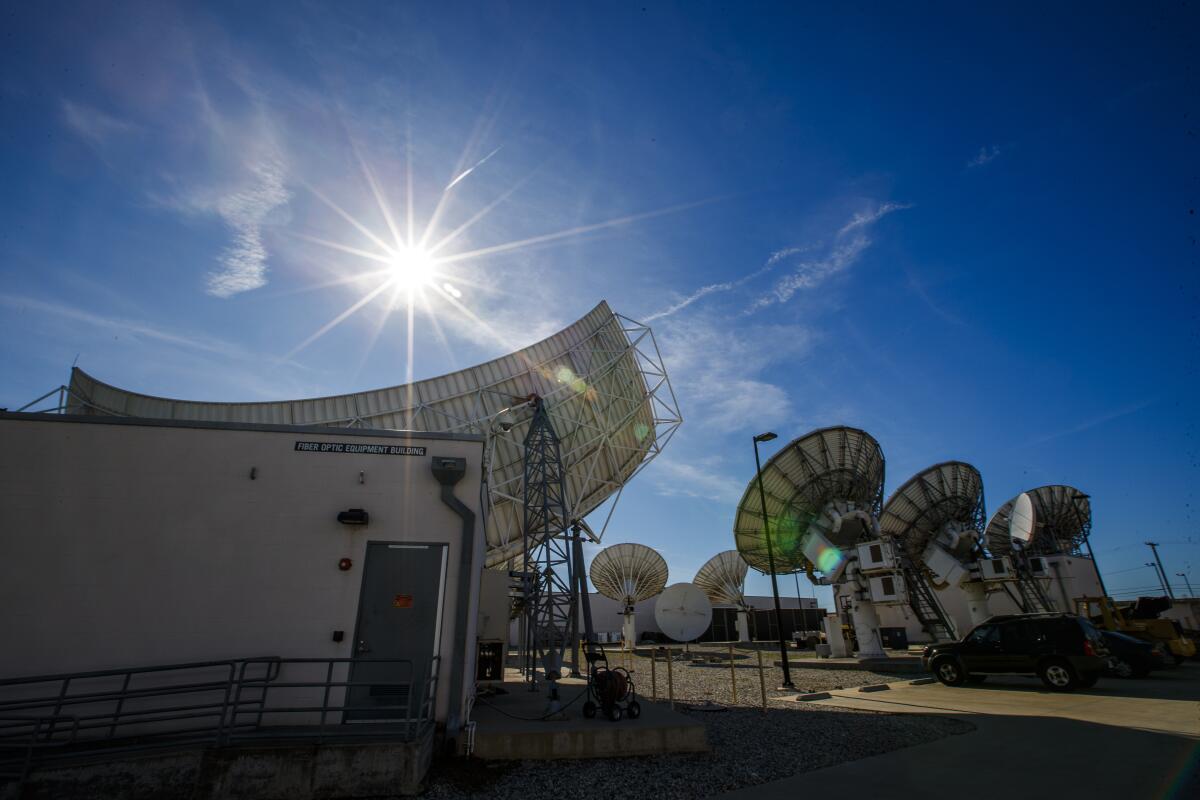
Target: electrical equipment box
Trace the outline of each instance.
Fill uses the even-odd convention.
[[[505,643],[501,640],[479,640],[478,645],[476,664],[476,682],[497,683],[503,682],[504,672],[504,665]]]
[[[1007,557],[999,557],[1001,558],[981,559],[979,565],[982,579],[986,581],[993,581],[1010,580],[1014,578],[1010,562]]]
[[[1051,577],[1049,565],[1045,558],[1041,557],[1029,557],[1028,562],[1031,575],[1036,578],[1046,578]]]
[[[896,567],[895,559],[891,544],[882,540],[877,540],[858,545],[857,550],[860,570],[865,573],[894,571]]]
[[[957,587],[967,578],[967,571],[959,560],[936,543],[931,543],[923,553],[922,559],[926,566],[933,574],[937,583]]]
[[[897,574],[891,574],[870,577],[870,598],[872,602],[882,604],[892,604],[904,602],[905,587],[903,578]]]

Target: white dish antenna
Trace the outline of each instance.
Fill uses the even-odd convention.
[[[479,434],[487,439],[485,462],[488,497],[486,566],[501,567],[522,553],[524,441],[533,412],[528,407],[506,412],[534,394],[543,399],[559,439],[565,478],[567,522],[585,517],[614,495],[662,450],[682,420],[650,328],[613,312],[603,301],[582,319],[544,340],[500,358],[450,374],[408,384],[352,394],[277,402],[227,403],[178,400],[145,395],[108,385],[74,367],[68,389],[67,413],[186,420]],[[607,517],[597,537],[603,537]]]
[[[663,591],[668,577],[668,564],[659,553],[646,545],[634,543],[622,543],[605,548],[594,557],[590,565],[589,576],[597,591],[605,597],[630,605],[653,597]]]
[[[729,550],[717,554],[704,564],[696,574],[693,583],[703,591],[712,605],[731,605],[741,610],[747,607],[744,594],[744,584],[749,569],[748,565],[737,550]]]
[[[661,631],[676,642],[690,642],[700,636],[711,625],[712,609],[708,597],[698,586],[690,583],[677,583],[666,588],[656,601],[655,618]]]
[[[1022,551],[1029,555],[1080,554],[1091,529],[1090,497],[1074,487],[1062,485],[1048,485],[1029,490],[1011,499],[998,509],[986,527],[986,539],[989,552],[998,557],[1011,554],[1015,540]]]
[[[876,521],[881,510],[885,460],[879,444],[868,432],[848,427],[831,427],[813,431],[789,443],[764,463],[761,471],[776,574],[788,574],[804,570],[809,564],[826,575],[838,575],[845,562],[840,550],[875,537]],[[737,548],[749,566],[765,574],[771,571],[766,542],[757,475],[749,481],[735,516],[734,531]]]
[[[1036,518],[1032,500],[1028,493],[1023,492],[1014,499],[1009,518],[1009,535],[1015,547],[1019,542],[1022,548],[1032,539],[1035,528]]]

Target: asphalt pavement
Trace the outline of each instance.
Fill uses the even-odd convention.
[[[786,778],[724,795],[745,800],[765,800],[832,793],[895,798],[914,797],[965,796],[977,800],[1029,800],[1085,797],[1089,800],[1178,799],[1200,797],[1200,664],[1191,663],[1141,680],[1103,679],[1092,689],[1063,694],[1045,690],[1036,679],[1013,676],[990,676],[984,685],[950,688],[937,683],[924,685],[895,682],[884,692],[835,691],[819,705],[894,713],[946,714],[971,722],[976,731]]]

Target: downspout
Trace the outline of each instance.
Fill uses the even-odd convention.
[[[464,665],[466,654],[466,632],[468,627],[471,586],[474,556],[475,513],[454,494],[454,487],[466,474],[466,458],[436,457],[432,458],[432,471],[441,487],[441,501],[459,516],[462,522],[461,533],[459,575],[459,593],[456,605],[456,633],[451,668],[450,695],[451,702],[447,714],[446,737],[452,739],[458,735],[462,727],[461,711],[464,692]]]

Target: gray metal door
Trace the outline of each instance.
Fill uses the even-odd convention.
[[[350,673],[351,687],[345,717],[347,721],[373,720],[378,721],[420,718],[423,703],[432,701],[428,682],[435,667],[432,660],[440,646],[442,608],[444,600],[447,544],[409,544],[372,542],[368,544],[364,566],[354,647],[354,661]]]

